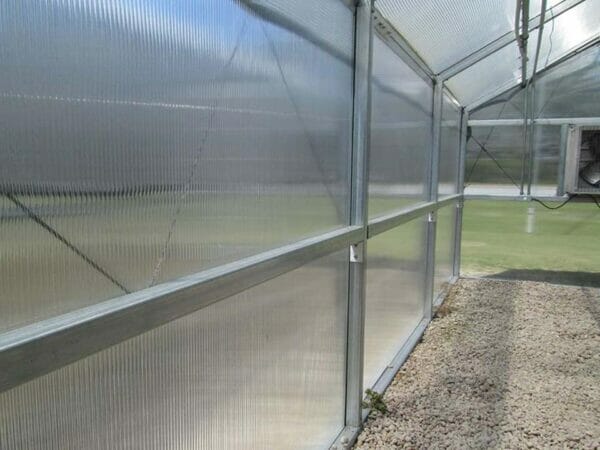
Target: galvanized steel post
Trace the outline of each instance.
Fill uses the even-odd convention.
[[[468,113],[465,108],[461,108],[461,124],[459,156],[458,176],[457,181],[457,194],[464,194],[464,182],[465,172],[466,152],[468,132]],[[462,223],[464,207],[464,199],[462,196],[457,203],[457,206],[455,228],[453,262],[453,277],[457,279],[460,275],[461,252],[462,230]]]
[[[362,422],[362,409],[364,336],[366,248],[368,215],[367,207],[368,189],[368,161],[371,93],[370,84],[372,57],[372,1],[364,0],[357,3],[355,18],[355,61],[353,119],[353,136],[351,166],[351,195],[350,224],[361,226],[363,230],[361,241],[352,246],[350,251],[349,278],[348,326],[347,337],[346,410],[346,427],[360,427]]]
[[[434,85],[433,106],[432,141],[432,146],[429,159],[427,193],[429,202],[437,202],[438,198],[439,162],[440,157],[441,141],[442,108],[443,104],[443,82],[438,79]],[[435,266],[436,224],[436,211],[431,211],[428,215],[427,220],[426,257],[424,301],[424,314],[427,319],[431,319],[432,315],[434,288]]]

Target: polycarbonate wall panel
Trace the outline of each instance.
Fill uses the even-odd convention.
[[[440,197],[458,193],[458,183],[460,151],[460,141],[461,115],[459,107],[446,95],[443,96],[442,121],[440,143],[439,176],[438,191]]]
[[[351,10],[337,0],[303,2],[300,10],[323,12],[312,16],[310,27],[336,31],[336,50],[294,26],[294,32],[264,20],[243,3],[231,0],[116,2],[97,0],[77,3],[6,0],[0,7],[0,130],[0,184],[2,195],[0,229],[3,245],[3,263],[0,267],[0,331],[5,330],[249,255],[347,224],[353,76],[352,61],[342,55],[353,55],[353,15]]]
[[[515,2],[482,0],[446,0],[430,1],[408,0],[376,0],[377,8],[414,47],[436,73],[441,71],[506,33],[514,30]]]
[[[369,190],[369,216],[373,217],[425,200],[426,163],[431,147],[432,105],[432,87],[418,75],[375,34],[373,45],[372,102]]]
[[[573,117],[600,117],[600,46],[596,45],[551,69],[540,77],[535,84],[536,116],[544,118]]]
[[[469,194],[489,194],[518,195],[521,180],[523,153],[526,149],[522,125],[509,126],[477,126],[471,128],[472,134],[467,144],[467,160],[465,180],[466,188],[465,192]],[[586,117],[600,117],[600,47],[595,46],[575,56],[539,75],[535,83],[535,118]],[[560,126],[553,126],[536,124],[533,129],[534,162],[532,166],[532,193],[539,196],[555,194],[559,176],[560,140]],[[512,90],[492,100],[478,110],[471,112],[470,118],[487,120],[506,119],[522,119],[524,112],[524,90]],[[527,180],[529,166],[526,160],[525,175]]]
[[[531,177],[532,181],[531,194],[541,196],[548,195],[556,195],[559,175],[560,146],[561,138],[561,126],[552,126],[536,125],[533,129],[533,145],[534,151]]]
[[[344,426],[347,289],[347,251],[342,251],[118,345],[0,395],[0,446],[3,450],[40,449],[187,449],[252,448],[326,448]]]
[[[471,127],[471,135],[467,141],[465,176],[465,194],[515,195],[519,194],[523,164],[524,136],[522,126],[512,126],[480,127]]]
[[[600,0],[587,0],[582,3],[574,7],[557,17],[546,25],[543,32],[538,65],[538,69],[542,69],[548,65],[571,51],[576,49],[584,43],[592,39],[600,37]],[[532,51],[529,62],[530,70],[532,70],[534,53]]]
[[[453,275],[454,250],[456,227],[456,204],[452,204],[438,210],[437,215],[435,257],[434,292],[434,300],[438,297],[448,285],[449,282]]]
[[[425,224],[424,219],[417,219],[368,240],[367,289],[365,323],[365,341],[364,384],[365,388],[372,387],[423,317],[424,295],[425,249],[426,245]]]

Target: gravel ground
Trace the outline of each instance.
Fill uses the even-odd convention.
[[[473,280],[462,279],[452,290],[419,344],[385,393],[384,400],[389,410],[386,414],[372,413],[359,437],[355,449],[386,448],[558,448],[600,449],[600,290],[522,281]]]

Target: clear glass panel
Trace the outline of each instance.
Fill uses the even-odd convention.
[[[123,343],[0,395],[0,447],[4,450],[127,449],[326,448],[344,426],[347,287],[347,251],[342,251]]]
[[[436,235],[435,264],[434,287],[434,299],[436,299],[446,288],[453,275],[454,245],[455,240],[456,216],[456,204],[451,204],[440,209],[437,214]]]
[[[377,0],[376,6],[398,31],[404,36],[436,73],[441,71],[506,33],[514,30],[515,1],[477,0],[443,0],[433,1],[411,0]]]
[[[154,1],[41,2],[33,0],[5,0],[1,5],[0,90],[0,183],[3,195],[0,220],[1,241],[10,243],[0,266],[0,331],[81,307],[348,224],[348,161],[350,156],[353,65],[343,54],[352,54],[353,13],[337,0],[312,0],[301,3],[306,12],[318,10],[323,14],[313,15],[310,27],[336,31],[337,51],[298,27],[265,21],[236,0]]]
[[[368,240],[367,291],[365,325],[365,342],[364,387],[373,386],[385,368],[392,360],[423,317],[425,257],[425,224],[423,219],[417,219]]]
[[[440,149],[438,193],[440,197],[454,194],[458,192],[458,182],[460,143],[460,109],[446,94],[443,97],[442,120]]]
[[[369,216],[373,217],[425,200],[426,163],[431,147],[432,88],[394,53],[379,37],[374,36],[373,47],[372,104],[369,192]]]
[[[462,252],[461,273],[470,275],[533,280],[584,286],[600,287],[600,240],[598,236],[600,229],[600,210],[593,202],[583,203],[571,202],[559,210],[548,210],[535,203],[510,201],[473,201],[466,202],[463,219]],[[560,202],[546,202],[552,206],[557,206]]]

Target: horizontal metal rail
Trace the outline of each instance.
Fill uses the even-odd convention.
[[[169,282],[23,327],[0,335],[0,392],[7,390],[114,345],[136,336],[302,266],[314,260],[345,248],[361,240],[364,236],[362,227],[351,226],[292,244]]]
[[[501,49],[515,42],[516,38],[514,30],[510,31],[466,57],[440,72],[438,76],[443,80],[446,80],[469,68],[478,62],[486,58]],[[548,23],[563,13],[584,2],[586,0],[565,0],[548,10],[545,15],[544,23]],[[541,23],[541,19],[539,15],[529,21],[529,30],[530,32],[540,27]]]
[[[389,214],[373,219],[369,222],[368,229],[368,236],[369,238],[382,233],[419,217],[423,217],[428,213],[439,209],[447,205],[462,199],[462,194],[456,194],[444,198],[436,202],[427,202],[393,212]]]
[[[477,200],[485,200],[508,201],[519,201],[526,202],[530,201],[532,197],[525,195],[513,195],[497,194],[499,195],[491,194],[464,194],[464,201]],[[532,196],[539,200],[548,201],[553,201],[557,202],[566,200],[569,196],[555,196],[542,195],[538,196]]]
[[[564,118],[539,118],[534,120],[533,123],[539,125],[547,125],[560,126],[565,125],[588,126],[600,126],[600,117],[574,117],[570,118],[566,117]],[[524,122],[522,119],[474,119],[468,121],[468,125],[472,127],[487,127],[510,126],[523,126]]]

